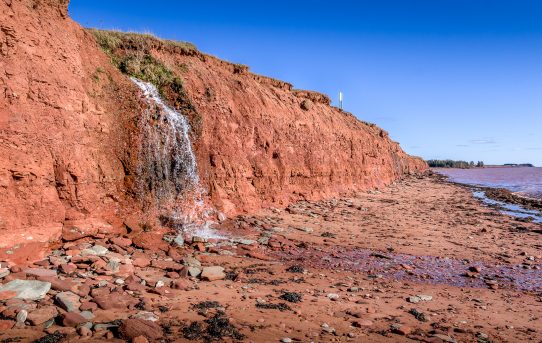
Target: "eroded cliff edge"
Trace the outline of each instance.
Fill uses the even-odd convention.
[[[190,119],[192,140],[203,186],[208,190],[208,201],[227,214],[256,210],[264,206],[282,206],[299,199],[316,199],[384,186],[406,174],[425,170],[426,164],[420,159],[409,156],[379,128],[331,106],[327,96],[309,91],[294,90],[290,84],[250,73],[247,67],[223,61],[200,52],[190,45],[161,40],[145,35],[105,34],[110,40],[83,29],[68,17],[66,0],[2,0],[1,6],[0,35],[0,232],[4,248],[23,242],[44,242],[57,240],[65,232],[87,230],[95,234],[119,233],[127,229],[128,218],[142,212],[141,201],[134,190],[137,176],[139,140],[138,121],[145,106],[141,100],[140,93],[127,76],[138,73],[150,63],[158,78],[163,96]]]

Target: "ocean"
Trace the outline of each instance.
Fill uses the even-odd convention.
[[[501,168],[481,168],[465,169],[443,168],[435,168],[434,171],[449,177],[450,181],[471,185],[482,186],[496,188],[503,188],[520,195],[532,198],[542,199],[542,168],[532,167],[503,167]]]

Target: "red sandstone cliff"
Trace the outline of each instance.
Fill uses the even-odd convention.
[[[108,232],[123,229],[123,221],[129,212],[137,212],[141,207],[133,192],[138,146],[136,123],[144,107],[137,88],[111,62],[111,56],[127,56],[142,45],[125,39],[106,55],[97,44],[93,35],[67,17],[67,0],[1,0],[0,5],[0,201],[0,249],[22,242],[51,241],[59,238],[62,231],[81,230]],[[247,69],[172,43],[144,37],[145,51],[137,53],[149,55],[182,81],[182,90],[169,88],[164,93],[171,103],[184,109],[192,124],[192,138],[203,186],[208,189],[210,201],[220,210],[229,213],[255,209],[272,204],[280,206],[301,198],[314,199],[386,185],[406,173],[425,170],[426,166],[421,159],[410,157],[378,127],[360,121],[351,115],[330,106],[327,96],[312,92],[293,90],[290,84],[250,73]]]

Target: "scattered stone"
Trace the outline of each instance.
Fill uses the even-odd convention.
[[[184,239],[182,235],[183,234],[181,234],[177,235],[174,239],[173,242],[176,246],[181,247],[184,245]]]
[[[373,324],[373,322],[369,320],[357,320],[359,321],[354,321],[352,324],[353,327],[357,327],[358,328],[372,326]]]
[[[24,325],[25,321],[26,322],[28,315],[28,313],[24,308],[17,313],[16,320],[16,322]]]
[[[10,274],[10,270],[7,268],[0,268],[0,279],[1,279],[9,275]]]
[[[52,319],[58,315],[57,307],[53,306],[47,306],[35,310],[30,312],[28,315],[27,319],[31,325],[36,326],[40,325]]]
[[[291,343],[293,342],[291,338],[290,338],[284,337],[286,338],[283,338],[279,341],[282,343]]]
[[[327,332],[325,333],[336,334],[336,332],[335,328],[331,327],[326,323],[325,323],[321,325],[322,331]]]
[[[23,272],[28,275],[32,276],[41,277],[55,277],[58,275],[57,274],[56,270],[45,269],[41,268],[28,268],[23,271]]]
[[[152,312],[144,311],[139,311],[138,313],[131,316],[129,317],[135,319],[140,319],[153,322],[157,322],[159,319],[159,317],[153,313]]]
[[[328,295],[327,293],[327,298],[333,301],[335,301],[339,299],[339,295],[334,293],[329,293]]]
[[[89,256],[87,255],[94,256],[102,256],[106,255],[109,251],[108,249],[102,246],[98,245],[95,245],[91,248],[85,249],[81,251],[81,255],[84,256]]]
[[[392,324],[392,331],[397,334],[406,336],[412,333],[412,328],[409,327],[405,325],[398,324],[394,324],[393,326]]]
[[[453,338],[450,336],[442,334],[434,334],[432,337],[438,338],[444,342],[453,343],[457,343],[457,341]]]
[[[81,324],[85,323],[88,321],[85,317],[78,313],[74,312],[67,312],[62,315],[62,325],[66,327],[76,327]]]
[[[69,312],[74,312],[79,310],[81,304],[80,303],[80,298],[78,295],[68,291],[69,292],[62,292],[58,293],[55,297],[55,301],[59,304],[60,307]]]
[[[10,299],[12,298],[28,300],[38,300],[43,298],[51,288],[51,283],[34,280],[23,280],[17,279],[0,286],[0,299]]]
[[[418,303],[422,301],[430,301],[432,300],[432,296],[428,295],[417,295],[415,296],[411,296],[407,298],[407,301],[411,303]]]
[[[161,327],[157,324],[153,322],[140,319],[126,319],[128,320],[123,320],[118,330],[122,338],[127,339],[135,339],[136,337],[143,336],[150,341],[154,341],[159,339],[163,337],[163,332]]]
[[[201,277],[203,280],[212,281],[220,280],[224,279],[226,275],[224,272],[224,268],[219,266],[214,266],[210,267],[204,267],[201,273]]]
[[[78,334],[82,337],[91,337],[92,335],[92,330],[85,326],[82,326],[78,328]]]
[[[481,267],[479,266],[471,266],[470,268],[469,266],[469,271],[476,273],[480,273],[481,271]]]
[[[196,267],[188,267],[187,270],[189,276],[196,277],[200,275],[201,273],[201,269]]]

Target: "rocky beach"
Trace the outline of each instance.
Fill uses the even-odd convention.
[[[409,155],[382,129],[334,105],[328,95],[294,88],[293,84],[253,73],[245,65],[229,62],[202,52],[190,43],[161,39],[149,34],[85,29],[71,19],[66,0],[1,0],[0,10],[0,343],[23,342],[328,342],[542,342],[542,285],[541,223],[530,215],[540,215],[541,202],[504,191],[455,184],[429,170],[424,159]],[[524,206],[523,216],[515,216],[504,203]]]
[[[538,341],[542,339],[542,328],[539,322],[542,286],[540,246],[541,225],[522,222],[484,206],[468,190],[433,176],[406,177],[381,190],[361,193],[353,197],[295,203],[284,209],[263,210],[254,215],[234,217],[220,223],[218,230],[229,238],[217,241],[194,237],[190,243],[175,240],[176,232],[149,232],[137,227],[121,237],[107,238],[98,234],[78,233],[61,243],[44,259],[31,264],[11,263],[2,265],[0,293],[2,315],[0,341],[104,341],[201,341],[219,339],[227,341],[326,342],[390,342],[411,341],[434,342],[489,342]]]

